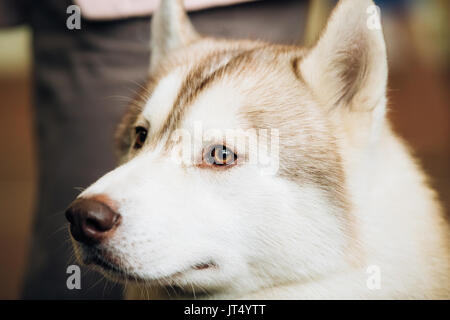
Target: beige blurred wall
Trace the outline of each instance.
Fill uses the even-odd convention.
[[[0,30],[0,175],[0,299],[12,299],[19,298],[30,232],[31,220],[34,203],[36,173],[34,158],[34,143],[31,130],[32,126],[30,87],[30,30],[24,27]]]
[[[31,37],[29,28],[25,27],[14,27],[16,28],[4,29],[0,29],[0,77],[4,78],[7,77],[22,77],[20,78],[28,77],[31,63],[30,54],[30,37]]]

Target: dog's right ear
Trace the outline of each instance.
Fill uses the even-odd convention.
[[[183,47],[189,44],[199,38],[199,36],[192,25],[184,9],[183,0],[160,0],[160,4],[159,7],[152,17],[151,29],[151,56],[150,71],[154,69],[161,61],[164,57],[172,51]]]

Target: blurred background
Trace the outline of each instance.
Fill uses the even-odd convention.
[[[413,147],[416,155],[431,178],[432,183],[449,213],[450,203],[450,56],[449,46],[450,0],[412,0],[408,1],[375,1],[381,6],[384,31],[387,43],[390,68],[389,91],[389,115],[397,132]],[[16,299],[21,297],[24,273],[26,269],[28,252],[30,246],[33,217],[38,200],[38,168],[34,116],[35,112],[32,98],[33,72],[32,32],[29,26],[20,24],[14,27],[0,28],[0,246],[0,299]],[[291,23],[289,36],[269,35],[267,40],[274,40],[278,42],[290,42],[297,40],[299,44],[313,42],[326,20],[334,1],[321,0],[299,1],[278,1],[276,5],[296,8],[298,18]],[[199,30],[207,34],[221,34],[229,37],[240,36],[246,32],[237,33],[226,27],[234,23],[232,14],[223,19],[218,18],[224,9],[211,8],[192,13],[194,23]],[[255,14],[255,18],[240,23],[245,31],[245,25],[255,24],[270,33],[279,18],[273,16],[269,19],[263,15],[259,17]],[[250,16],[254,8],[260,4],[239,4],[231,6],[233,11],[246,10]],[[196,15],[208,15],[215,18],[209,20],[195,19]],[[249,30],[246,35],[253,36]]]

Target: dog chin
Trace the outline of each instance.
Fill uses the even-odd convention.
[[[84,245],[77,244],[75,250],[78,261],[85,265],[89,266],[103,274],[107,278],[112,281],[125,284],[130,282],[141,285],[156,287],[170,287],[172,290],[182,292],[192,290],[192,285],[195,285],[196,280],[201,280],[202,276],[200,274],[202,273],[208,276],[219,270],[219,266],[213,261],[209,261],[198,263],[167,275],[155,277],[136,274],[124,266],[120,261],[121,259],[115,256],[106,250]]]

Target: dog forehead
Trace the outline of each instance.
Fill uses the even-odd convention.
[[[226,52],[222,54],[213,54],[204,61],[194,64],[181,64],[173,68],[163,76],[159,78],[151,90],[151,94],[146,101],[142,109],[141,117],[150,122],[150,134],[154,135],[159,133],[159,138],[164,133],[169,133],[175,129],[181,124],[180,120],[193,111],[200,109],[207,111],[202,108],[205,104],[209,105],[212,110],[219,111],[220,109],[213,107],[219,104],[223,98],[234,94],[229,87],[222,86],[219,90],[211,88],[208,83],[213,82],[222,82],[214,78],[220,77],[216,71],[224,67],[229,61],[233,57],[232,53]],[[194,112],[196,116],[200,116],[198,112]],[[203,113],[204,116],[209,113]],[[200,103],[196,102],[200,99]]]
[[[210,52],[192,61],[186,61],[179,63],[157,81],[143,109],[143,116],[150,124],[150,134],[155,143],[159,141],[181,127],[192,126],[194,122],[201,122],[205,125],[218,129],[241,128],[245,122],[240,123],[238,111],[246,105],[261,106],[265,109],[271,102],[276,109],[278,103],[273,98],[281,95],[274,83],[282,83],[284,87],[284,96],[293,91],[285,87],[298,82],[290,67],[289,48],[270,47],[262,45],[258,47],[242,48],[227,48]]]
[[[192,128],[196,125],[201,124],[204,129],[215,129],[224,130],[241,128],[243,124],[239,117],[239,111],[245,103],[245,95],[236,83],[225,79],[221,79],[202,93],[190,107],[183,121],[180,126],[184,128]]]
[[[150,133],[154,133],[158,131],[165,120],[169,115],[172,109],[186,74],[186,68],[180,67],[174,69],[159,80],[145,104],[142,111],[142,117],[150,123]]]

